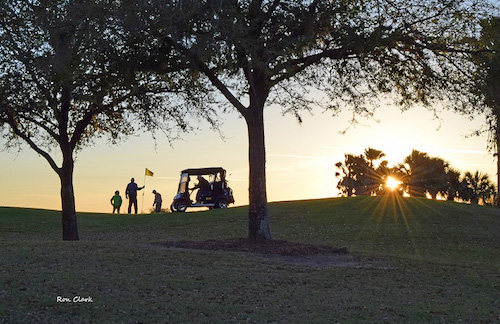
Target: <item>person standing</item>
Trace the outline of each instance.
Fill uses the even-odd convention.
[[[161,194],[159,193],[155,190],[153,190],[152,193],[155,194],[154,203],[153,201],[153,206],[157,206],[155,208],[155,212],[161,212],[162,201]]]
[[[126,196],[129,200],[128,212],[129,214],[131,213],[132,205],[134,205],[135,213],[136,215],[138,211],[137,196],[137,191],[142,190],[146,186],[140,187],[135,183],[135,179],[131,177],[131,182],[127,185],[126,190]]]
[[[120,211],[120,208],[122,204],[122,198],[119,194],[119,191],[115,191],[115,195],[112,197],[110,201],[112,206],[113,206],[113,212],[114,214],[116,210],[119,215]]]

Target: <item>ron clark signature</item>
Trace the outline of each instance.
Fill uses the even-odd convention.
[[[73,298],[58,296],[56,298],[56,302],[59,303],[93,303],[93,298],[89,296],[87,297],[78,296],[74,296]]]

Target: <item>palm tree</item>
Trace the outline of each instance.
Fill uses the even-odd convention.
[[[388,173],[388,162],[384,160],[379,163],[377,168],[375,168],[375,161],[379,160],[386,155],[382,151],[371,148],[366,148],[363,154],[358,156],[346,153],[344,162],[339,162],[335,165],[340,171],[335,174],[339,180],[337,187],[341,192],[342,195],[350,197],[355,194],[356,196],[363,195],[369,195],[378,193],[382,183],[383,184]]]
[[[463,178],[461,183],[460,196],[464,201],[468,201],[472,204],[478,204],[480,199],[481,199],[484,204],[492,204],[495,198],[496,189],[494,185],[489,178],[490,177],[486,174],[481,173],[477,171],[473,174],[470,172],[466,172]]]
[[[384,160],[380,162],[376,169],[374,161],[382,159],[386,155],[381,150],[377,150],[372,148],[367,148],[364,152],[364,157],[366,161],[367,170],[365,171],[367,177],[366,182],[366,194],[377,194],[380,189],[381,185],[385,182],[385,172],[387,168],[388,162]]]
[[[428,168],[426,172],[425,187],[426,189],[434,200],[437,198],[437,194],[439,193],[443,195],[445,194],[447,190],[448,176],[446,170],[448,167],[448,163],[440,158],[430,158],[428,164]]]
[[[460,178],[461,172],[449,166],[446,173],[447,175],[447,185],[445,193],[447,200],[452,201],[457,197],[459,196],[460,182]]]
[[[343,196],[351,197],[354,193],[354,186],[355,178],[350,169],[347,162],[347,154],[346,157],[346,163],[338,162],[334,165],[342,172],[336,172],[335,175],[339,180],[337,187],[340,191]]]
[[[427,191],[433,199],[436,199],[438,193],[444,194],[446,191],[448,178],[446,173],[449,163],[440,158],[436,157],[431,157],[426,153],[414,149],[411,154],[406,157],[403,164],[399,164],[399,171],[404,175],[401,180],[402,180],[407,191],[410,195],[418,197],[425,197]]]
[[[405,176],[402,180],[407,188],[407,192],[412,196],[421,197],[425,197],[426,190],[425,186],[426,174],[430,158],[427,153],[421,152],[417,150],[413,149],[410,155],[407,156],[404,161],[404,164],[400,164],[400,170]]]
[[[374,161],[379,160],[385,156],[385,152],[384,154],[381,150],[377,150],[372,148],[367,148],[366,150],[365,148],[364,155],[365,158],[368,162],[368,166],[373,169],[374,167]]]
[[[336,172],[336,176],[339,180],[337,187],[341,192],[342,195],[349,197],[353,195],[363,195],[365,192],[366,183],[365,185],[366,177],[366,162],[362,155],[358,156],[350,154],[345,154],[345,159],[343,163],[338,161],[335,166],[342,172]]]

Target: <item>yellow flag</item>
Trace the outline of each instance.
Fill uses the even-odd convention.
[[[145,174],[146,176],[150,176],[153,177],[154,173],[150,170],[146,168],[145,170]]]

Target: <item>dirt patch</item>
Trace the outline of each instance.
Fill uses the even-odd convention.
[[[345,247],[339,248],[321,245],[315,245],[296,243],[280,240],[265,240],[255,241],[244,238],[236,239],[196,241],[179,241],[163,242],[153,243],[158,247],[191,250],[225,251],[250,253],[258,257],[276,262],[320,268],[356,268],[387,269],[390,268],[376,260],[366,258],[350,254]]]
[[[190,250],[224,251],[250,253],[254,256],[270,261],[318,268],[368,268],[387,269],[388,267],[374,260],[352,255],[348,251],[346,247],[338,248],[329,246],[304,244],[279,240],[261,241],[254,241],[243,238],[238,239],[195,241],[180,241],[162,242],[154,243],[156,247]]]
[[[337,255],[348,254],[347,248],[337,248],[329,246],[296,243],[280,240],[251,240],[244,238],[238,238],[240,239],[218,240],[194,241],[178,241],[157,243],[163,246],[188,249],[213,250],[243,252],[250,252],[260,254],[272,255],[291,256],[331,255]]]

